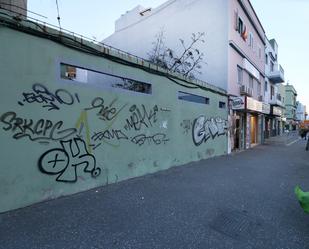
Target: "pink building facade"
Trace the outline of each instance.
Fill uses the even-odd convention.
[[[265,91],[264,87],[265,77],[265,32],[249,0],[247,1],[234,0],[229,2],[229,27],[228,74],[228,88],[227,90],[230,95],[230,107],[229,111],[231,128],[229,141],[231,150],[237,150],[246,149],[263,142],[264,138],[264,115],[269,114],[270,110],[270,105],[265,102]]]

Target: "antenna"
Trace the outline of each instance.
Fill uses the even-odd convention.
[[[58,15],[57,18],[60,29],[61,29],[60,16],[59,9],[58,0],[56,0],[57,11]]]

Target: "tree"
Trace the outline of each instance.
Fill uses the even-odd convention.
[[[201,74],[200,70],[202,67],[204,54],[195,46],[199,43],[204,43],[205,32],[192,33],[191,38],[190,36],[191,42],[187,45],[183,39],[179,39],[181,46],[183,50],[181,54],[177,55],[175,51],[170,48],[167,48],[165,44],[165,39],[164,30],[161,29],[155,37],[157,38],[153,43],[153,47],[150,53],[148,53],[149,58],[150,62],[154,63],[161,67],[166,69],[171,72],[176,72],[190,78],[195,78],[196,73]]]

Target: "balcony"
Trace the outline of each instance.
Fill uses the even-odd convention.
[[[274,83],[280,83],[284,82],[284,70],[281,65],[275,65],[272,69],[274,70],[270,71],[268,75],[267,76],[269,79],[270,80]]]
[[[247,85],[244,85],[240,86],[240,95],[242,95],[252,97],[253,95],[253,89],[249,87],[245,86]]]
[[[284,107],[284,103],[282,102],[282,98],[280,94],[275,95],[277,96],[272,96],[269,102],[269,104],[274,105],[272,106],[277,106]]]

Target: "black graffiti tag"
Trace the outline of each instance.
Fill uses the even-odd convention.
[[[112,120],[125,108],[126,104],[121,107],[122,108],[117,109],[114,105],[116,101],[116,99],[115,99],[109,104],[105,104],[105,103],[104,99],[100,97],[97,97],[91,101],[91,107],[85,108],[86,111],[94,109],[99,109],[99,112],[96,114],[100,117],[99,118],[105,121],[110,121]]]
[[[144,145],[147,140],[149,145],[152,143],[156,145],[165,144],[169,141],[169,140],[166,135],[167,134],[161,133],[157,133],[157,134],[150,136],[144,135],[146,134],[141,134],[136,136],[131,139],[131,142],[140,146]]]
[[[123,140],[128,140],[128,137],[123,131],[119,130],[111,129],[113,130],[107,130],[100,132],[95,132],[91,138],[94,141],[100,141],[104,139],[108,140],[117,139],[115,140],[120,140],[125,139]]]
[[[1,115],[0,119],[0,123],[4,124],[3,130],[10,131],[14,133],[13,138],[17,140],[27,136],[31,141],[45,142],[52,141],[56,141],[60,140],[65,139],[75,134],[78,131],[74,128],[66,128],[68,129],[63,128],[63,121],[54,122],[50,120],[40,119],[36,121],[29,119],[20,117],[14,112],[9,111]]]
[[[80,102],[79,97],[77,93],[73,94],[72,94],[68,91],[64,89],[58,89],[53,93],[47,89],[44,85],[37,83],[32,86],[32,91],[30,92],[25,92],[21,95],[23,95],[23,100],[18,102],[18,104],[23,106],[25,102],[26,103],[38,103],[42,104],[42,107],[48,109],[48,111],[54,110],[58,110],[60,109],[60,105],[72,105],[76,102]]]
[[[157,119],[158,107],[156,104],[149,112],[145,109],[147,108],[142,104],[140,109],[137,105],[132,105],[129,110],[130,112],[130,116],[127,120],[126,118],[126,123],[124,127],[127,131],[133,129],[137,131],[141,130],[142,127],[147,128],[152,127],[155,122],[156,124]]]
[[[75,138],[70,140],[60,142],[62,148],[57,148],[49,150],[42,154],[39,159],[38,164],[39,170],[43,173],[50,175],[58,175],[56,179],[57,182],[62,182],[73,183],[77,182],[78,177],[77,174],[77,168],[82,166],[85,173],[90,173],[92,177],[96,178],[101,173],[101,169],[96,166],[96,161],[95,157],[88,153],[85,142],[79,138]]]

